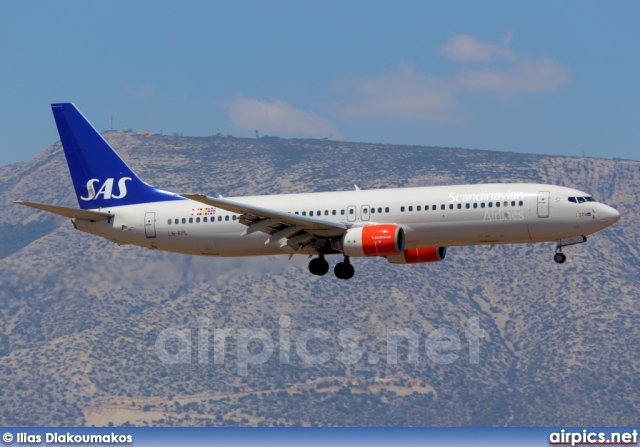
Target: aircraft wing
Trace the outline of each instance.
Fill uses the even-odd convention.
[[[51,205],[22,201],[15,201],[15,203],[49,212],[63,216],[83,220],[89,220],[93,221],[106,220],[113,218],[115,214],[111,214],[87,210],[82,210]]]
[[[203,195],[193,194],[182,194],[183,197],[211,206],[217,207],[240,215],[240,222],[249,227],[242,234],[243,236],[257,231],[261,231],[270,235],[265,244],[273,243],[284,238],[290,242],[280,245],[283,247],[287,245],[291,246],[297,243],[303,243],[315,236],[327,237],[341,235],[348,227],[342,223],[308,217],[256,206],[221,198],[211,198]]]

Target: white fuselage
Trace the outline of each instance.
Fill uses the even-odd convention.
[[[612,207],[593,201],[569,201],[569,197],[590,198],[590,194],[564,187],[539,184],[485,184],[443,186],[238,197],[229,199],[251,205],[341,223],[349,227],[379,224],[393,224],[403,227],[406,238],[406,248],[434,246],[451,246],[542,242],[595,233],[617,221],[619,214]],[[312,248],[295,249],[277,243],[265,244],[268,235],[259,231],[244,236],[240,235],[247,227],[238,221],[238,215],[219,208],[212,208],[192,199],[121,206],[96,210],[115,214],[114,218],[107,221],[76,220],[75,225],[80,230],[104,237],[115,242],[186,254],[222,256],[255,256],[279,254],[317,254]]]

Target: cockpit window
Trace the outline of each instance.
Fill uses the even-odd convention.
[[[568,197],[568,201],[574,203],[597,202],[596,201],[593,197],[588,196],[586,197]]]

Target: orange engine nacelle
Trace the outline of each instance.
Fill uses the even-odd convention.
[[[420,248],[405,249],[403,253],[387,256],[388,263],[399,264],[409,264],[442,261],[446,255],[446,247],[418,247]]]
[[[341,240],[342,250],[346,256],[380,256],[397,255],[403,253],[405,242],[404,230],[400,227],[395,225],[385,224],[383,225],[373,225],[349,229],[344,234]]]

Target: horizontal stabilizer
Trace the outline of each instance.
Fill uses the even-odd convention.
[[[83,220],[90,220],[94,221],[103,220],[107,220],[113,218],[115,214],[111,214],[94,211],[76,209],[57,206],[23,201],[16,201],[15,203],[46,211],[63,216]]]

